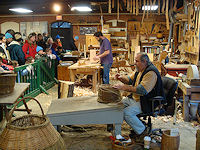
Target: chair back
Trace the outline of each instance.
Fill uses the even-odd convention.
[[[162,79],[164,91],[166,98],[166,102],[167,106],[171,106],[173,102],[173,98],[175,94],[176,88],[177,90],[178,82],[172,78],[166,77],[162,77]]]

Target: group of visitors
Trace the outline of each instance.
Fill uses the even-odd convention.
[[[34,32],[29,34],[27,38],[24,41],[20,32],[14,32],[14,31],[10,29],[4,34],[0,33],[0,61],[2,62],[0,68],[1,66],[0,71],[6,71],[6,70],[2,68],[2,64],[14,66],[14,67],[24,65],[28,60],[32,60],[34,63],[35,58],[39,55],[39,56],[44,55],[49,57],[52,59],[56,59],[59,64],[61,61],[60,57],[58,55],[63,52],[62,44],[60,40],[60,36],[58,34],[56,37],[54,42],[52,38],[45,33],[41,34],[42,33],[37,34]]]

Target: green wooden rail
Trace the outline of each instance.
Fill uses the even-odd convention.
[[[14,70],[16,74],[17,72],[16,82],[19,83],[30,83],[30,87],[29,88],[25,93],[24,97],[25,97],[29,96],[34,97],[38,95],[42,92],[48,94],[47,90],[54,86],[56,82],[57,83],[58,83],[57,79],[53,76],[55,76],[55,60],[44,59],[40,59],[33,63],[32,63],[17,67]],[[28,69],[26,68],[32,68],[27,71]],[[22,105],[22,103],[18,105],[18,106]]]

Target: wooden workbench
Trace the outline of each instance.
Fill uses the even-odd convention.
[[[121,125],[123,121],[123,105],[121,104],[105,104],[97,102],[97,96],[90,96],[85,97],[74,97],[62,99],[54,100],[51,104],[47,113],[47,115],[50,119],[51,123],[57,128],[60,125],[75,125],[94,124],[115,124],[115,132],[120,133],[121,131]]]
[[[185,82],[183,82],[180,80],[179,79],[178,86],[182,91],[183,93],[183,117],[184,121],[190,121],[189,114],[189,103],[191,102],[200,103],[200,86],[197,86],[189,85]]]
[[[27,90],[30,85],[30,83],[15,83],[14,91],[10,94],[0,96],[0,104],[1,108],[0,110],[0,114],[3,115],[3,108],[5,112],[6,113],[6,117],[8,116],[7,105],[13,105],[22,95],[23,97],[24,92]],[[25,105],[26,107],[26,104]]]
[[[178,73],[186,74],[187,73],[187,69],[190,65],[191,67],[191,64],[168,64],[163,66],[166,68],[168,74],[176,77],[178,76],[177,73],[180,74]]]
[[[78,74],[92,75],[92,86],[93,84],[92,89],[95,94],[97,90],[96,91],[97,79],[97,73],[98,75],[98,80],[100,84],[100,72],[101,64],[88,64],[79,66],[78,63],[76,63],[68,67],[69,71],[70,69],[70,80],[73,82],[75,82],[75,76]]]

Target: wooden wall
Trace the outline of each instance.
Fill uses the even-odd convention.
[[[77,42],[84,43],[85,43],[85,37],[84,35],[80,35],[79,28],[81,26],[97,26],[99,32],[101,28],[100,22],[100,18],[101,18],[100,14],[87,14],[83,15],[77,14],[73,14],[67,15],[69,14],[63,14],[62,16],[63,20],[61,21],[64,21],[72,23],[73,27],[73,34],[79,36],[79,41]],[[20,23],[21,22],[28,22],[43,21],[47,21],[48,23],[48,30],[50,34],[50,29],[51,23],[55,22],[56,20],[56,15],[53,15],[45,14],[43,15],[28,15],[24,16],[20,15],[16,16],[1,16],[0,14],[0,24],[9,21]],[[120,14],[119,18],[120,20],[129,21],[139,21],[139,23],[142,19],[142,14],[141,14],[137,16],[132,14],[126,13],[128,14]],[[153,15],[146,19],[144,20],[146,21],[165,22],[165,16],[163,15]],[[109,20],[112,20],[117,19],[117,13],[109,14],[105,13],[107,14],[103,14],[103,17],[104,23]]]

